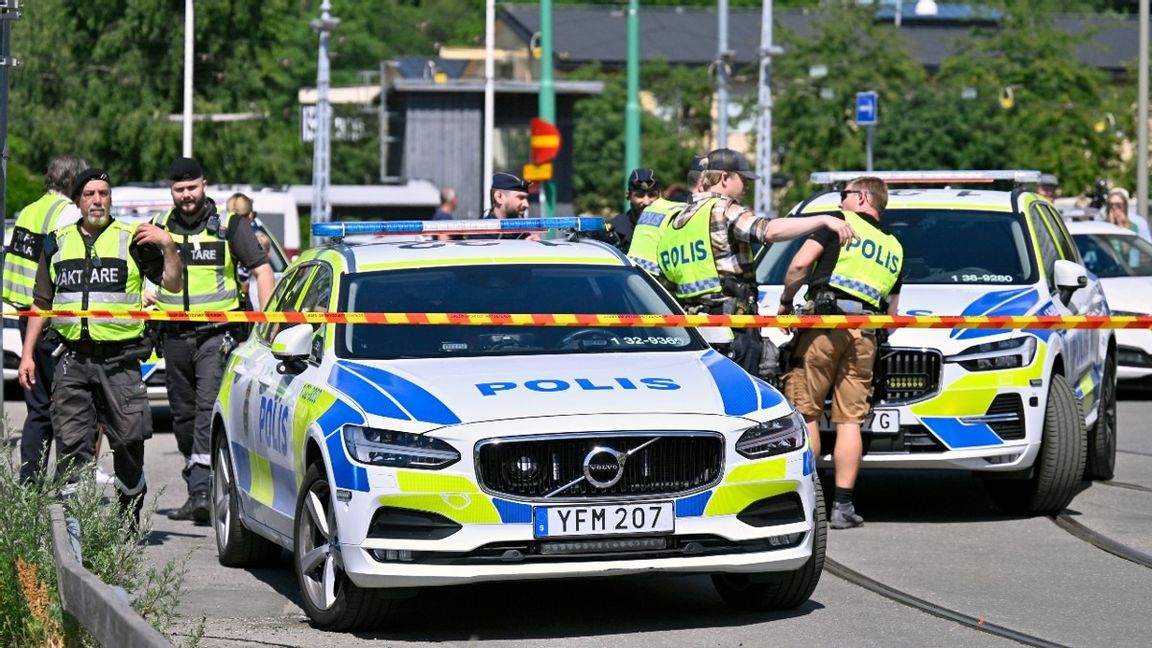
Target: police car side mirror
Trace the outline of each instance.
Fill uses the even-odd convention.
[[[1087,270],[1079,264],[1066,260],[1056,260],[1054,268],[1055,283],[1059,291],[1060,299],[1065,305],[1069,303],[1073,294],[1078,290],[1088,285]]]
[[[698,331],[709,345],[724,345],[731,344],[734,338],[732,330],[728,327],[720,327],[711,326],[707,327],[698,327]]]
[[[272,355],[281,362],[277,369],[281,374],[298,372],[305,366],[312,349],[312,339],[313,329],[310,324],[297,324],[283,330],[276,335],[272,343]]]

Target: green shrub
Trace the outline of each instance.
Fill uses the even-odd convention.
[[[41,485],[20,485],[17,459],[12,452],[0,464],[0,501],[6,506],[0,528],[0,645],[75,646],[95,646],[99,643],[62,610],[54,558],[49,507],[59,501],[57,495],[67,480],[63,478],[46,479]],[[150,568],[144,558],[144,542],[150,530],[148,511],[155,509],[155,495],[146,504],[139,529],[133,529],[128,517],[120,513],[114,489],[97,486],[92,469],[79,471],[75,492],[63,500],[65,518],[75,519],[79,525],[83,566],[107,584],[127,590],[133,609],[162,633],[173,624],[189,557]],[[204,622],[184,644],[198,644]]]

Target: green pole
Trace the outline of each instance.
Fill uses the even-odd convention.
[[[538,110],[540,118],[556,126],[555,88],[553,79],[552,0],[540,0],[540,44],[541,50],[539,104]],[[542,183],[542,217],[551,217],[555,215],[556,194],[555,180]]]
[[[625,159],[624,182],[625,194],[627,191],[627,176],[631,170],[640,166],[640,123],[639,88],[639,37],[638,0],[629,0],[627,23],[627,99],[625,111]],[[628,205],[625,199],[625,210]]]

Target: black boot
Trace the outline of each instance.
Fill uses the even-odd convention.
[[[180,507],[167,513],[168,519],[178,521],[189,520],[193,520],[192,513],[195,496],[189,496],[185,503]]]

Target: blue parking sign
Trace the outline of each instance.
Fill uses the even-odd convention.
[[[856,111],[855,120],[858,125],[867,126],[875,125],[878,120],[878,95],[876,91],[857,92],[856,99]]]

